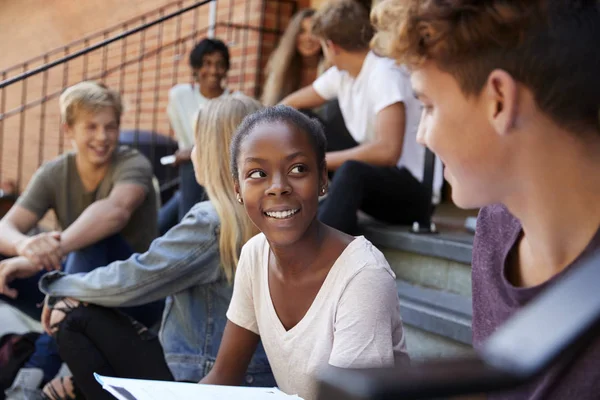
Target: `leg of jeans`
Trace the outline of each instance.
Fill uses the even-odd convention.
[[[55,377],[59,371],[63,362],[59,355],[55,340],[45,333],[42,333],[36,341],[35,344],[35,350],[34,352],[24,366],[26,368],[38,368],[42,369],[44,376],[41,384],[44,385]]]
[[[165,361],[163,352],[157,337],[147,332],[139,333],[128,317],[112,309],[91,305],[76,308],[68,314],[60,325],[57,337],[60,354],[73,374],[75,383],[88,399],[114,399],[111,395],[102,389],[93,376],[94,372],[101,374],[126,378],[164,380],[173,380],[172,375]]]
[[[159,210],[158,219],[159,235],[163,236],[166,232],[179,223],[179,206],[181,198],[181,194],[178,190]]]
[[[179,217],[180,221],[196,203],[206,200],[206,194],[204,188],[197,183],[192,163],[190,162],[182,164],[179,168],[180,178],[180,188],[181,196]]]
[[[113,261],[126,259],[133,253],[131,248],[121,236],[117,234],[104,239],[83,249],[70,253],[65,264],[65,272],[69,274],[89,272],[97,268],[108,264]],[[27,366],[43,369],[44,373],[44,384],[55,377],[62,365],[54,340],[44,333],[37,341],[35,351],[28,361]],[[150,326],[159,321],[162,314],[163,301],[158,301],[150,304],[123,309],[127,312],[137,316],[142,323]],[[38,278],[35,283],[36,290]],[[40,301],[44,300],[42,295]]]
[[[71,252],[67,257],[64,270],[67,274],[71,274],[83,272],[89,272],[99,267],[104,266],[116,260],[124,260],[130,257],[133,251],[129,245],[120,234],[116,234],[103,239],[85,248]]]

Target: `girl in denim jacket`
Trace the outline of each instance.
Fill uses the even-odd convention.
[[[40,289],[48,295],[42,318],[45,329],[57,338],[60,354],[74,375],[71,379],[52,381],[43,391],[50,399],[77,398],[109,399],[113,397],[94,380],[93,373],[124,377],[197,382],[207,374],[213,366],[227,319],[225,315],[232,295],[232,282],[242,245],[257,232],[244,210],[236,205],[229,161],[229,147],[234,131],[245,116],[262,108],[258,102],[245,96],[235,96],[212,100],[202,109],[198,118],[195,147],[192,154],[196,178],[206,189],[211,200],[196,204],[179,224],[153,242],[147,253],[134,255],[127,260],[116,262],[87,274],[65,276],[59,273],[48,273],[40,282]],[[148,303],[167,297],[159,339],[144,327],[132,321],[116,308]],[[245,385],[274,386],[274,380],[263,349],[259,347],[254,354],[244,377]]]

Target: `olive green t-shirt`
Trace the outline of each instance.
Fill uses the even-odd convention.
[[[135,252],[145,252],[152,241],[157,235],[157,207],[152,180],[153,174],[151,165],[144,155],[133,149],[121,147],[115,150],[111,165],[104,178],[93,192],[88,192],[84,187],[76,167],[74,152],[70,152],[44,164],[36,171],[23,194],[19,197],[17,204],[31,211],[41,218],[51,209],[55,212],[61,229],[65,230],[79,217],[84,210],[94,202],[107,198],[114,187],[121,183],[137,184],[145,188],[146,196],[143,202],[133,213],[128,223],[120,233]]]

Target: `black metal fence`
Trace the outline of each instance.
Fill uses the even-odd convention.
[[[208,34],[224,40],[229,46],[232,55],[228,87],[258,97],[262,81],[262,73],[269,51],[273,48],[297,6],[294,0],[206,0],[201,1],[179,1],[168,4],[159,9],[56,49],[0,72],[0,182],[9,179],[16,181],[18,190],[22,190],[34,171],[45,161],[62,154],[67,146],[60,128],[58,97],[65,88],[82,80],[99,80],[120,91],[124,96],[126,107],[121,129],[133,132],[136,138],[142,132],[150,133],[153,145],[160,137],[172,135],[166,114],[169,88],[176,84],[191,81],[191,73],[187,65],[187,54],[195,42]]]

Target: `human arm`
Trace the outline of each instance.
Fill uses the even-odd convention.
[[[337,97],[340,79],[340,73],[338,69],[334,67],[329,69],[313,82],[313,84],[305,87],[289,95],[281,101],[281,104],[287,105],[297,109],[310,109],[315,108],[323,104],[327,101]]]
[[[246,371],[259,342],[260,336],[253,332],[243,328],[228,320],[225,327],[222,339],[214,366],[211,370],[199,383],[204,384],[227,385],[240,385],[243,381]]]
[[[107,307],[122,306],[126,307],[149,303],[198,284],[215,282],[220,276],[217,229],[220,223],[210,203],[204,202],[196,205],[189,211],[181,222],[161,237],[154,240],[146,253],[133,255],[127,260],[114,262],[85,274],[66,275],[56,272],[44,275],[40,281],[40,290],[47,295],[59,297],[71,297],[82,301]]]
[[[377,166],[395,166],[401,155],[404,140],[406,116],[404,103],[397,102],[386,107],[377,113],[375,124],[375,139],[352,148],[345,150],[330,152],[326,153],[326,158],[328,169],[332,170],[336,170],[345,162],[349,160],[354,160]]]
[[[98,241],[121,231],[127,224],[132,214],[143,202],[148,194],[148,188],[136,183],[125,182],[115,185],[107,198],[96,201],[84,210],[81,214],[61,235],[61,248],[63,254],[86,247]]]
[[[171,165],[175,166],[175,167],[180,165],[191,161],[191,154],[192,148],[187,148],[189,149],[181,149],[176,151],[175,156],[175,160],[173,164]]]
[[[252,356],[258,344],[260,337],[255,311],[252,289],[252,269],[257,267],[256,262],[250,259],[252,251],[247,250],[249,245],[256,242],[251,240],[243,247],[235,277],[232,297],[227,314],[228,319],[215,363],[210,372],[200,383],[235,385],[241,384]]]
[[[53,189],[56,175],[52,164],[45,164],[36,171],[24,192],[0,222],[0,254],[10,257],[19,256],[27,257],[32,263],[48,269],[55,268],[60,268],[60,261],[63,255],[60,253],[59,236],[57,232],[46,232],[31,236],[26,235],[34,227],[49,209],[53,207],[53,200],[54,196]]]
[[[343,368],[364,368],[390,366],[394,365],[394,351],[405,352],[405,341],[400,320],[400,308],[395,280],[392,274],[385,269],[372,266],[366,266],[349,282],[340,298],[335,318],[334,340],[329,362],[333,366]]]
[[[8,286],[14,279],[24,279],[29,278],[38,273],[41,269],[40,267],[32,263],[26,257],[13,257],[0,262],[0,294],[6,295],[8,297],[13,299],[18,296],[18,291]]]
[[[19,243],[25,241],[28,237],[25,233],[32,229],[38,221],[38,218],[36,214],[17,204],[14,204],[8,212],[0,221],[0,254],[10,257],[19,255],[17,247]]]
[[[322,105],[327,101],[318,94],[312,86],[307,86],[292,93],[283,99],[280,104],[286,105],[298,109],[312,109]]]

